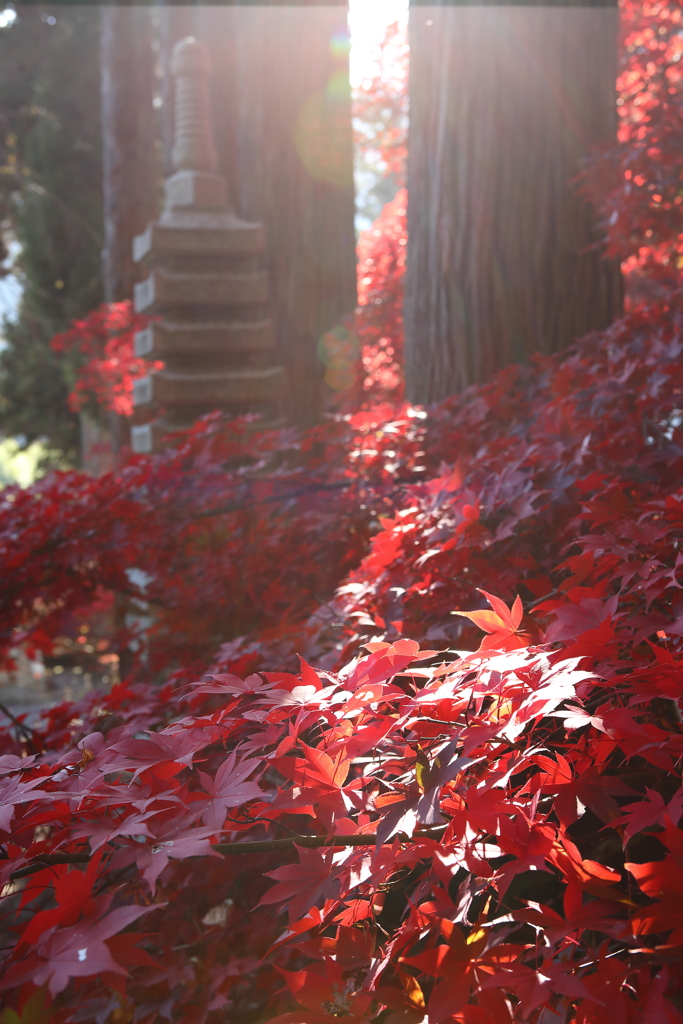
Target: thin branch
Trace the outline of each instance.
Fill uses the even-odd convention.
[[[376,833],[324,836],[305,835],[287,839],[215,844],[212,848],[223,855],[233,855],[292,849],[296,846],[311,848],[322,848],[364,846],[376,846],[378,837]],[[383,842],[390,845],[396,837],[403,844],[427,838],[440,839],[444,833],[446,826],[415,833],[411,838],[401,832]]]
[[[17,719],[11,711],[2,703],[0,703],[0,711],[6,715],[14,725],[18,733],[22,735],[34,754],[38,752],[34,742],[33,730]]]
[[[64,864],[85,864],[89,862],[91,858],[91,853],[75,853],[73,854],[53,854],[42,857],[34,863],[18,869],[10,874],[9,880],[12,881],[28,876],[49,867]]]
[[[525,612],[529,612],[545,601],[562,593],[563,592],[556,588],[539,597],[530,603],[525,605]]]
[[[289,839],[213,844],[213,849],[224,855],[244,854],[282,850],[292,850],[296,846],[311,848],[325,848],[355,846],[373,846],[377,844],[377,833],[365,834],[339,835],[326,836],[296,835]],[[68,864],[87,864],[92,856],[88,853],[46,855],[35,863],[27,865],[11,873],[8,880],[14,881],[55,865]],[[399,833],[383,842],[389,845],[396,838],[402,843],[416,842],[426,838],[439,839],[444,835],[446,825],[432,829],[416,832],[412,837]]]

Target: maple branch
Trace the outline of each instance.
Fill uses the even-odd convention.
[[[373,846],[377,844],[377,833],[372,833],[361,834],[320,836],[305,835],[286,839],[214,844],[213,849],[224,855],[232,855],[292,849],[296,846],[311,848],[323,848],[357,846]],[[426,831],[415,833],[412,837],[399,833],[383,842],[390,845],[396,837],[402,844],[427,838],[440,839],[444,834],[446,825]]]
[[[535,600],[525,605],[525,610],[527,613],[550,598],[560,595],[562,591],[556,588],[542,595]]]
[[[292,849],[296,846],[312,848],[358,846],[374,846],[377,842],[377,833],[325,836],[297,835],[287,839],[217,844],[212,844],[212,848],[223,855],[242,854]],[[64,864],[87,864],[91,858],[91,853],[57,854],[42,856],[38,861],[18,869],[10,874],[9,881],[21,879],[49,867]],[[384,842],[388,844],[397,838],[403,844],[427,838],[440,839],[443,835],[447,826],[443,825],[433,829],[416,832],[412,837],[399,833]]]
[[[91,853],[76,853],[72,854],[55,854],[47,855],[38,859],[35,863],[27,865],[12,872],[9,877],[9,881],[14,881],[50,867],[65,864],[85,864],[89,862],[91,858]]]
[[[20,735],[23,735],[25,741],[31,749],[33,753],[37,753],[37,749],[34,742],[34,737],[33,730],[17,719],[11,711],[2,703],[0,703],[0,711],[6,715],[14,725]]]

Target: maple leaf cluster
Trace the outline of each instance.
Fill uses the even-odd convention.
[[[402,187],[391,202],[387,203],[371,228],[360,233],[358,244],[358,306],[355,322],[356,331],[362,344],[363,382],[363,397],[366,402],[399,401],[403,398],[403,307],[404,281],[407,251],[407,190]]]
[[[330,1024],[339,1016],[404,1024],[540,1022],[548,1012],[584,1024],[680,1022],[683,884],[682,690],[683,388],[683,295],[637,310],[567,353],[513,368],[425,413],[387,406],[335,419],[307,433],[248,434],[250,425],[209,416],[172,452],[134,459],[122,472],[95,480],[71,473],[2,493],[0,536],[16,582],[3,608],[6,649],[20,637],[44,643],[104,587],[145,600],[153,618],[148,646],[122,685],[49,710],[30,726],[20,718],[0,733],[0,883],[5,884],[2,994],[9,1012],[55,1020],[216,1022],[236,1015],[286,1024]],[[255,627],[206,654],[231,617]],[[344,577],[325,576],[341,551],[355,560]],[[152,685],[166,653],[166,684]]]
[[[407,190],[405,186],[407,155],[407,90],[409,50],[406,31],[396,22],[388,26],[377,54],[375,74],[363,82],[354,96],[355,151],[361,162],[371,160],[374,171],[396,193],[393,199],[386,203],[370,228],[360,232],[357,247],[357,272],[358,300],[354,328],[361,345],[364,402],[399,401],[403,398],[403,299],[407,246]]]
[[[340,1015],[367,1024],[380,1016],[407,1023],[541,1021],[545,1007],[566,1019],[602,1024],[615,1020],[680,1022],[683,884],[683,789],[676,767],[683,753],[683,735],[677,715],[681,673],[677,644],[658,640],[617,661],[595,661],[590,628],[575,620],[564,641],[528,643],[521,606],[486,594],[490,609],[465,614],[487,633],[478,650],[439,653],[407,640],[368,642],[366,652],[331,673],[301,661],[298,672],[212,673],[190,687],[123,686],[51,709],[31,731],[0,734],[0,816],[5,950],[0,990],[15,1015],[40,1002],[41,1021],[218,1021],[236,1016],[285,1024],[331,1024]],[[592,655],[573,651],[584,638]]]
[[[370,63],[370,73],[353,92],[353,106],[354,150],[363,166],[363,161],[372,162],[375,173],[391,179],[400,187],[405,185],[407,154],[409,49],[406,26],[397,21],[387,25],[384,36],[377,47]]]
[[[619,123],[617,143],[596,153],[586,169],[585,183],[602,214],[611,253],[623,259],[630,301],[655,297],[679,282],[683,263],[683,190],[680,183],[683,170],[683,74],[680,63],[683,52],[683,8],[680,3],[661,0],[620,0],[620,63],[617,83]]]
[[[95,478],[77,471],[56,472],[26,489],[11,486],[0,492],[0,554],[6,583],[0,592],[0,658],[22,643],[28,652],[51,655],[62,637],[75,639],[115,594],[109,633],[110,651],[129,661],[127,672],[166,673],[173,663],[192,675],[211,664],[218,648],[246,635],[269,636],[274,659],[283,668],[295,655],[275,653],[279,642],[292,637],[363,555],[373,532],[379,528],[378,513],[392,510],[403,482],[425,475],[420,452],[424,414],[416,410],[382,408],[334,419],[302,434],[292,429],[255,433],[249,420],[230,421],[216,413],[202,420],[175,447],[159,455],[133,457],[120,471]],[[145,643],[132,653],[140,639],[136,621],[141,621]]]
[[[132,394],[134,382],[149,373],[163,368],[163,363],[139,358],[134,354],[133,335],[148,325],[148,318],[135,313],[129,300],[102,305],[81,319],[74,321],[69,329],[52,337],[51,346],[57,353],[77,352],[81,364],[67,402],[74,413],[87,408],[93,411],[105,409],[126,417],[131,415],[133,410]]]

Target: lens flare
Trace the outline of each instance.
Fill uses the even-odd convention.
[[[338,326],[322,335],[318,343],[318,355],[326,367],[325,376],[325,381],[330,388],[336,391],[348,390],[355,382],[357,378],[357,368],[360,355],[360,342],[353,332],[343,327]]]
[[[351,136],[349,130],[349,87],[347,74],[331,76],[326,89],[309,96],[300,111],[295,125],[293,142],[297,153],[305,167],[314,178],[343,187],[353,188],[353,164]]]
[[[330,51],[335,58],[343,59],[349,56],[351,46],[350,41],[350,35],[348,30],[340,30],[333,35],[330,42]]]

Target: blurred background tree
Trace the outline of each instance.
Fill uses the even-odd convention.
[[[0,31],[0,209],[4,246],[17,250],[13,260],[4,249],[5,271],[13,270],[23,288],[17,316],[3,325],[6,345],[0,354],[0,432],[6,436],[21,436],[28,442],[45,437],[50,458],[74,463],[78,455],[78,419],[67,407],[67,397],[75,372],[75,363],[52,352],[49,343],[52,336],[102,301],[102,153],[100,127],[100,13],[95,7],[21,7],[13,18],[7,10]]]

